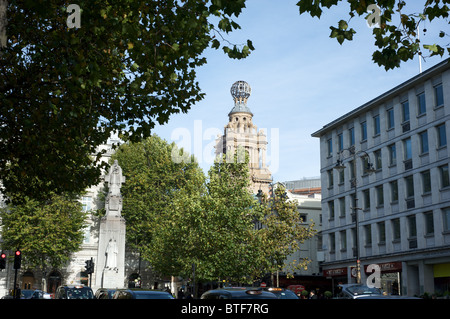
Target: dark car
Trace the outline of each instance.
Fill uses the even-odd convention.
[[[116,290],[117,289],[100,288],[96,291],[95,296],[95,298],[98,299],[113,299],[113,296]]]
[[[44,299],[44,297],[45,293],[41,290],[23,289],[22,291],[21,289],[21,294],[20,299]]]
[[[136,288],[131,288],[129,289],[118,289],[114,294],[112,299],[175,299],[170,293],[165,291],[155,290]]]
[[[268,288],[263,288],[264,290],[272,293],[276,295],[277,299],[299,299],[298,296],[292,291],[284,288],[266,287]]]
[[[201,299],[277,299],[277,297],[272,293],[264,290],[260,288],[234,287],[228,287],[230,288],[225,288],[210,290],[204,293],[201,297]]]
[[[55,299],[95,299],[94,293],[93,292],[91,288],[83,285],[68,285],[64,286],[59,286],[55,294]]]

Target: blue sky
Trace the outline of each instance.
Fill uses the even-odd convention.
[[[269,167],[272,171],[274,181],[285,181],[320,176],[319,140],[310,135],[326,124],[414,76],[419,73],[419,59],[402,64],[400,69],[387,71],[373,63],[371,55],[375,49],[372,31],[362,17],[352,19],[349,25],[357,31],[353,41],[339,45],[335,39],[329,38],[331,24],[335,27],[340,19],[348,19],[348,6],[344,4],[323,13],[321,19],[313,18],[306,14],[300,16],[296,4],[299,0],[247,0],[246,7],[236,20],[242,29],[227,35],[227,39],[235,44],[245,43],[247,39],[252,40],[256,50],[244,60],[231,60],[220,50],[208,49],[205,53],[208,63],[198,69],[198,81],[206,97],[187,113],[173,115],[167,124],[155,128],[153,132],[170,142],[175,142],[197,157],[206,174],[212,162],[214,139],[228,122],[228,114],[234,105],[229,89],[235,81],[244,80],[250,84],[253,92],[247,103],[253,113],[253,124],[265,130],[270,145],[267,153]],[[430,36],[439,32],[439,25],[428,23],[426,35],[421,34],[422,43],[431,44],[433,40]],[[441,57],[432,57],[421,63],[424,70],[442,61]]]

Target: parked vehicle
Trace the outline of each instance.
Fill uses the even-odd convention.
[[[201,299],[277,299],[277,296],[271,292],[265,291],[261,288],[234,287],[228,287],[230,288],[225,288],[210,290],[201,295]]]
[[[175,299],[169,292],[157,290],[153,290],[137,288],[131,288],[127,289],[120,289],[116,290],[114,294],[112,299]]]
[[[95,299],[94,293],[93,292],[91,288],[83,285],[68,285],[64,286],[59,286],[55,294],[55,299]]]

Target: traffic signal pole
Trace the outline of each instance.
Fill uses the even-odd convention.
[[[16,299],[20,299],[20,289],[18,289],[17,284],[17,277],[18,271],[21,267],[21,252],[18,248],[15,252],[14,259],[14,267],[13,267],[15,271],[14,282],[14,294],[13,298]]]

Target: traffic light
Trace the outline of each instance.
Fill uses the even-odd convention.
[[[94,271],[94,263],[92,259],[92,257],[90,260],[86,260],[85,262],[86,266],[85,265],[85,270],[87,274],[92,274]]]
[[[15,252],[14,259],[14,265],[13,269],[20,269],[21,267],[21,261],[22,257],[21,252],[20,250],[16,250]]]
[[[90,260],[86,260],[85,263],[86,264],[85,268],[85,272],[89,274],[90,266],[91,261]]]
[[[5,269],[6,267],[6,254],[2,251],[0,255],[0,269]]]
[[[90,268],[89,272],[91,275],[94,271],[94,265],[95,265],[92,258],[91,257],[90,264]]]

